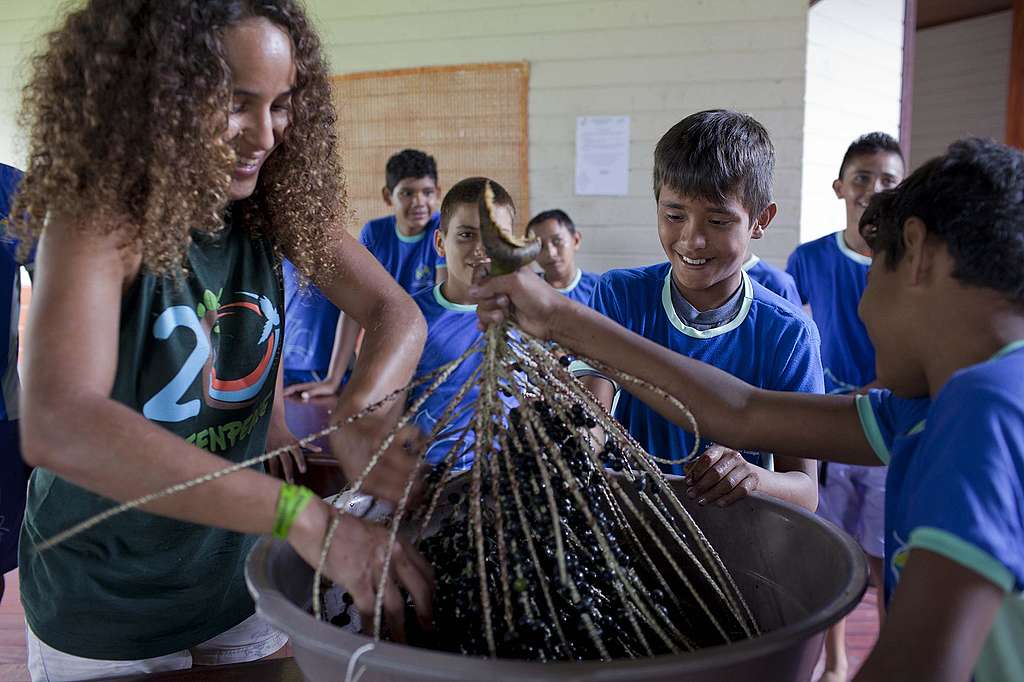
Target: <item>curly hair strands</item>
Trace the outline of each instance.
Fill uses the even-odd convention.
[[[61,27],[47,36],[45,49],[32,59],[33,75],[23,91],[22,125],[29,131],[28,169],[12,211],[11,232],[27,250],[41,233],[48,215],[88,216],[79,228],[107,232],[120,229],[139,244],[144,269],[163,275],[180,273],[192,230],[213,232],[223,228],[235,153],[223,139],[233,86],[221,39],[227,28],[249,17],[265,17],[286,32],[292,40],[297,77],[292,99],[292,120],[284,140],[263,166],[256,192],[237,207],[252,235],[267,235],[306,275],[334,266],[329,247],[348,214],[327,68],[314,30],[296,0],[89,0],[82,9],[69,13]]]
[[[875,194],[861,218],[860,232],[876,255],[876,263],[883,254],[885,267],[895,269],[904,257],[903,229],[907,220],[915,216],[925,223],[929,236],[943,241],[954,262],[952,277],[965,285],[994,290],[1015,305],[1024,306],[1024,194],[1024,152],[1000,143],[982,138],[965,138],[951,144],[946,153],[923,164],[894,189]]]

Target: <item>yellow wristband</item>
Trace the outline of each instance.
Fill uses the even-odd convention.
[[[286,539],[296,518],[315,496],[311,490],[305,487],[284,483],[280,489],[276,510],[273,531],[273,536],[282,540]]]

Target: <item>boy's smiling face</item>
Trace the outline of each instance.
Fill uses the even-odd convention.
[[[465,304],[470,302],[468,293],[476,270],[487,265],[490,261],[483,247],[480,234],[479,210],[477,204],[464,203],[456,206],[444,229],[435,231],[435,245],[439,254],[447,260],[447,273],[444,291],[446,298],[455,303]],[[512,233],[513,216],[509,206],[499,206],[494,207],[493,215],[497,225],[502,229]]]
[[[384,200],[393,210],[399,227],[407,229],[414,234],[418,234],[429,224],[431,217],[438,207],[440,191],[434,179],[428,176],[417,178],[404,178],[397,183],[393,190],[389,192],[387,188],[383,189]]]
[[[724,201],[713,201],[687,196],[663,185],[659,193],[657,210],[659,235],[662,246],[671,264],[674,282],[688,302],[699,310],[709,310],[723,305],[741,283],[741,266],[745,259],[749,240],[763,236],[764,229],[776,213],[775,203],[771,204],[752,222],[747,210],[735,195],[728,195]]]
[[[843,170],[842,177],[834,181],[833,188],[837,197],[846,203],[847,226],[855,226],[859,224],[860,219],[872,196],[878,192],[896,187],[903,179],[905,170],[903,161],[898,154],[888,151],[879,151],[874,153],[858,155],[850,159]]]

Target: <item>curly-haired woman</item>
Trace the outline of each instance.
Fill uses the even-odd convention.
[[[326,67],[317,36],[296,0],[89,0],[49,36],[24,93],[24,122],[30,133],[28,169],[12,213],[12,232],[26,244],[38,239],[37,276],[27,338],[22,429],[25,458],[34,465],[22,540],[21,579],[32,679],[83,679],[249,660],[273,653],[285,639],[256,618],[243,582],[243,559],[258,533],[284,535],[305,561],[316,563],[331,512],[319,499],[302,506],[308,494],[250,468],[118,516],[43,553],[32,547],[98,510],[216,470],[264,451],[268,430],[281,427],[272,409],[282,334],[280,259],[286,256],[334,302],[368,330],[359,368],[334,415],[342,419],[408,382],[422,347],[426,327],[416,307],[373,258],[342,229],[346,204]],[[384,529],[346,515],[341,521],[328,561],[328,575],[347,586],[363,612],[372,606],[386,539]],[[430,569],[412,549],[400,545],[383,598],[393,633],[402,636],[400,583],[412,594],[422,617],[430,605]],[[332,446],[350,476],[363,470],[371,449],[394,420],[392,413],[362,420],[336,434]],[[366,485],[369,491],[394,498],[415,464],[393,452]]]

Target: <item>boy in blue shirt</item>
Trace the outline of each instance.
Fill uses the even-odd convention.
[[[384,203],[392,209],[392,214],[366,222],[360,234],[360,241],[408,293],[413,294],[444,279],[445,260],[434,248],[434,237],[438,224],[437,206],[441,192],[435,159],[420,150],[406,149],[389,158],[386,167],[386,183],[381,192]],[[313,285],[301,289],[294,269],[287,261],[284,268],[285,284],[285,318],[284,360],[286,395],[301,394],[304,398],[335,394],[343,384],[361,329],[354,320],[341,318],[338,310]]]
[[[788,271],[796,281],[801,303],[808,305],[821,334],[826,391],[837,395],[857,391],[875,381],[875,353],[864,325],[857,315],[857,307],[866,285],[872,252],[858,230],[861,218],[873,194],[895,187],[904,177],[904,162],[898,142],[886,133],[874,132],[860,137],[849,146],[842,160],[838,177],[833,183],[833,191],[846,205],[846,226],[844,230],[802,245],[795,250],[788,261]],[[881,590],[886,472],[883,467],[860,467],[837,463],[822,464],[818,514],[846,530],[859,541],[868,558],[872,585]],[[845,621],[840,621],[830,631],[826,641],[825,679],[846,680],[848,665],[845,642]],[[878,600],[879,618],[884,618],[884,600]]]
[[[751,279],[790,302],[798,307],[802,305],[795,281],[788,273],[765,262],[755,254],[750,254],[742,267]]]
[[[537,336],[584,349],[593,357],[657,385],[694,410],[703,434],[738,447],[766,449],[794,457],[827,456],[831,461],[877,466],[888,464],[885,553],[885,590],[888,614],[877,643],[855,680],[1024,680],[1024,395],[1024,153],[992,141],[969,139],[952,144],[946,154],[922,165],[896,188],[874,196],[861,222],[862,234],[874,253],[870,275],[859,309],[876,352],[877,381],[888,389],[859,394],[820,396],[761,390],[714,368],[670,352],[549,291],[525,271],[491,280],[474,289],[481,319],[489,324],[507,318],[513,309],[518,326]],[[712,467],[695,467],[688,477],[700,492],[731,485]],[[678,424],[686,417],[656,394],[643,392],[642,397]]]
[[[538,214],[531,219],[526,228],[528,236],[533,236],[541,240],[542,248],[536,259],[537,264],[543,269],[541,274],[545,281],[561,293],[580,303],[587,304],[600,275],[584,271],[576,265],[575,258],[582,241],[582,236],[567,213],[559,209],[552,209]]]
[[[4,574],[17,567],[17,555],[18,539],[25,506],[28,471],[21,457],[18,433],[18,402],[19,381],[17,365],[20,287],[19,266],[15,258],[16,243],[5,238],[5,225],[22,172],[10,166],[0,163],[0,600],[4,592]]]
[[[708,362],[750,383],[770,390],[819,392],[823,391],[818,335],[813,323],[795,306],[751,280],[742,268],[751,239],[761,238],[778,210],[771,196],[775,152],[767,131],[754,118],[732,111],[714,110],[695,113],[672,127],[657,144],[654,156],[654,193],[657,204],[658,233],[669,262],[646,267],[611,271],[602,276],[589,303],[592,308],[631,330],[676,352]],[[703,495],[700,502],[728,504],[755,489],[813,510],[817,503],[816,465],[801,458],[774,457],[774,471],[769,454],[739,452],[714,444],[700,458],[728,472],[736,484],[724,494]],[[693,437],[663,418],[629,392],[620,392],[613,408],[614,385],[610,379],[593,374],[584,380],[605,408],[609,409],[646,451],[665,459],[680,459],[692,450]],[[684,474],[683,465],[662,466],[670,473]]]
[[[857,316],[857,306],[866,284],[867,272],[871,262],[871,250],[858,232],[860,219],[872,196],[877,192],[895,187],[904,177],[904,162],[899,145],[889,134],[875,132],[862,136],[852,143],[843,158],[838,178],[832,184],[835,195],[846,204],[846,225],[845,229],[799,246],[788,259],[787,271],[795,280],[801,303],[809,307],[820,332],[826,388],[827,393],[845,393],[857,390],[875,381],[874,352],[863,323]]]
[[[422,290],[413,296],[427,323],[427,339],[416,372],[417,377],[427,374],[458,358],[482,337],[477,321],[476,306],[470,301],[469,292],[476,270],[487,267],[489,260],[481,243],[478,205],[488,179],[474,176],[461,181],[451,188],[442,201],[439,229],[433,234],[437,252],[448,262],[444,280],[432,288]],[[415,422],[425,433],[430,434],[464,384],[480,364],[482,356],[474,354],[460,365],[445,383],[440,386],[418,410]],[[452,422],[434,438],[426,456],[430,465],[438,465],[458,442],[463,431],[475,414],[471,408],[479,392],[474,387],[466,393],[451,414]],[[491,180],[490,185],[494,194],[494,218],[499,227],[511,233],[516,209],[512,199],[501,185]],[[456,470],[468,468],[472,462],[472,439],[467,438],[455,466]],[[410,404],[418,399],[430,385],[424,384],[412,389],[409,398]]]

